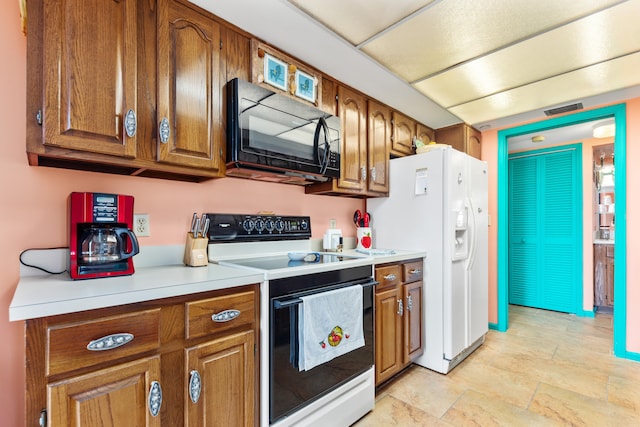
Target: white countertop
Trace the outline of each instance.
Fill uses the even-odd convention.
[[[181,256],[181,246],[167,248],[142,248],[141,254],[146,253],[135,261],[136,270],[134,275],[82,280],[72,280],[67,273],[55,275],[36,272],[27,267],[21,266],[21,276],[9,308],[9,321],[16,321],[101,308],[222,289],[256,283],[261,283],[265,277],[263,272],[252,271],[215,264],[199,267],[187,267],[177,261]],[[391,253],[372,255],[374,265],[426,257],[426,252],[417,251],[395,250]],[[52,271],[64,263],[65,251],[60,251],[44,262]],[[352,249],[344,251],[344,255],[359,255],[365,264],[370,258]],[[40,254],[35,254],[39,261]]]
[[[182,264],[158,265],[147,265],[143,262],[141,268],[137,265],[134,275],[82,280],[72,280],[67,273],[56,275],[45,274],[22,275],[16,289],[9,308],[9,321],[16,321],[133,303],[233,287],[263,282],[264,274],[211,264],[199,267],[188,267]]]
[[[593,244],[612,245],[614,245],[615,244],[615,240],[609,239],[594,239]]]

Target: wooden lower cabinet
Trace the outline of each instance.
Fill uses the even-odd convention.
[[[53,383],[47,385],[48,426],[104,426],[123,427],[160,426],[160,417],[150,415],[147,402],[152,383],[160,379],[160,358],[156,356],[121,364]]]
[[[417,357],[423,354],[424,347],[423,342],[422,321],[423,317],[422,306],[422,291],[423,287],[422,276],[422,260],[413,260],[400,263],[377,266],[375,276],[379,284],[376,288],[375,299],[375,379],[376,385],[383,383],[405,368]]]
[[[255,364],[254,355],[255,335],[254,331],[244,331],[239,333],[208,342],[186,349],[186,357],[187,375],[191,385],[193,379],[201,384],[201,391],[190,394],[185,400],[186,410],[185,426],[238,427],[255,425],[254,403],[253,394],[247,394],[246,390],[254,390],[256,385],[253,373]]]
[[[603,307],[612,307],[614,304],[614,244],[596,244],[594,248],[594,301],[596,306]]]
[[[28,320],[26,324],[26,425],[71,426],[208,426],[252,426],[258,424],[258,366],[257,348],[259,293],[257,284],[231,289],[57,316]],[[214,314],[222,314],[222,322],[213,321]],[[224,317],[224,313],[231,313],[231,321]]]

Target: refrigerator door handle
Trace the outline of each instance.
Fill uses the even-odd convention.
[[[466,202],[470,213],[470,217],[471,227],[469,227],[470,231],[471,238],[469,252],[465,269],[468,270],[473,266],[475,260],[477,241],[476,230],[477,224],[476,217],[477,213],[475,211],[473,203],[471,199],[467,197]]]

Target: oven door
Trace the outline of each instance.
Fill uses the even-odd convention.
[[[377,282],[371,279],[365,281],[344,283],[307,292],[295,293],[270,299],[270,423],[274,423],[298,410],[372,367],[374,363],[374,286]],[[299,371],[297,364],[298,348],[298,317],[299,297],[326,291],[340,287],[352,286],[361,283],[363,295],[363,330],[365,341],[364,346],[326,362],[307,371]]]

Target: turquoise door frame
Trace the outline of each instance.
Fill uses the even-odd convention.
[[[626,351],[627,318],[626,257],[627,240],[626,225],[627,214],[626,181],[626,104],[614,105],[549,119],[499,131],[497,152],[498,162],[498,190],[497,281],[497,293],[498,323],[490,325],[495,330],[506,331],[508,327],[508,277],[509,267],[508,250],[509,220],[508,197],[508,138],[601,119],[614,118],[616,126],[614,141],[614,151],[616,162],[615,184],[616,188],[616,233],[614,261],[616,267],[614,279],[614,295],[615,307],[613,317],[613,351],[616,356],[640,361],[640,354]],[[593,315],[593,311],[584,310],[582,303],[578,315]]]

